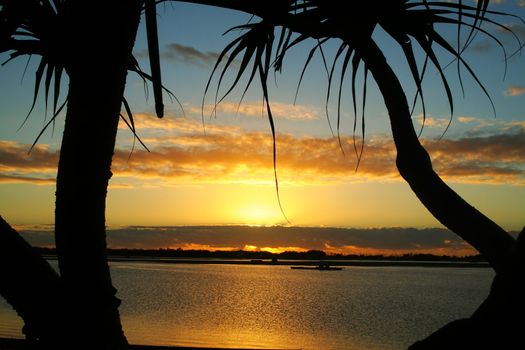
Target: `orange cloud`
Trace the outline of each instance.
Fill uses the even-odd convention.
[[[177,245],[168,247],[171,249],[177,249],[179,248],[185,250],[199,250],[218,251],[236,251],[240,249],[237,247],[232,247],[218,246],[206,244],[188,243]]]
[[[199,116],[203,113],[206,118],[213,115],[228,115],[244,117],[250,117],[267,118],[266,106],[260,101],[243,101],[240,105],[236,102],[224,101],[216,106],[212,103],[205,104],[204,112],[200,106],[189,105],[185,106],[185,111],[188,115]],[[317,107],[309,105],[292,104],[277,102],[270,102],[273,117],[277,118],[293,120],[314,120],[319,119],[322,114],[321,110]]]
[[[53,151],[46,145],[37,145],[29,152],[31,146],[27,144],[23,144],[13,141],[0,141],[0,183],[30,183],[38,185],[46,185],[54,183],[58,161],[58,151]]]
[[[256,132],[246,133],[239,132],[219,135],[190,135],[154,140],[158,142],[150,153],[137,150],[128,161],[128,152],[117,151],[114,163],[115,174],[119,176],[184,181],[247,182],[259,181],[273,182],[272,140],[270,135]],[[344,181],[387,180],[400,179],[395,166],[395,149],[391,140],[387,137],[375,137],[366,142],[363,156],[359,169],[355,173],[356,157],[353,151],[353,140],[348,137],[340,138],[347,155],[343,155],[335,138],[296,137],[278,134],[276,142],[277,148],[277,170],[281,182],[310,183],[320,183]],[[460,182],[514,183],[521,184],[525,183],[525,139],[523,131],[480,137],[467,137],[459,139],[422,140],[433,159],[436,170],[447,179]]]
[[[505,134],[482,137],[476,137],[453,140],[429,141],[424,142],[424,145],[432,156],[434,165],[440,174],[446,177],[463,182],[475,182],[486,181],[490,183],[524,183],[525,171],[524,167],[525,161],[525,134],[522,129],[521,133]]]
[[[198,110],[198,116],[193,117],[189,116],[166,116],[161,119],[149,114],[137,114],[133,117],[136,130],[139,135],[140,136],[144,134],[148,135],[153,133],[157,136],[169,133],[186,134],[200,134],[204,135],[206,129],[206,132],[216,134],[239,132],[241,127],[233,126],[224,126],[208,123],[203,124],[200,120],[200,108],[190,106],[188,108],[192,115],[197,114],[197,108]],[[123,122],[119,122],[118,128],[124,130],[129,130],[128,126]],[[142,136],[141,139],[145,140]]]
[[[138,118],[137,123],[151,131],[157,128],[177,131],[172,133],[153,133],[147,139],[151,153],[137,148],[130,156],[130,149],[117,149],[114,156],[112,185],[122,188],[129,186],[163,186],[184,183],[212,182],[217,183],[273,183],[272,136],[268,133],[244,131],[237,127],[215,125],[213,130],[206,135],[202,131],[200,123],[186,118],[167,118],[162,125],[156,118]],[[396,152],[391,138],[386,136],[369,137],[365,143],[364,152],[358,171],[354,171],[357,163],[352,137],[340,137],[345,153],[340,150],[337,138],[301,137],[285,134],[277,134],[277,173],[282,184],[318,184],[340,182],[358,182],[371,180],[396,181],[400,179],[395,163]],[[431,155],[435,169],[447,180],[466,183],[488,183],[525,184],[525,135],[523,122],[507,122],[507,128],[497,134],[481,137],[466,137],[455,139],[421,140]],[[55,176],[59,153],[45,145],[39,145],[28,155],[29,145],[8,141],[0,141],[0,182],[31,182],[37,184],[51,184]],[[477,120],[464,118],[461,122],[472,122]]]
[[[415,247],[408,249],[390,249],[367,247],[363,247],[352,245],[336,246],[338,247],[330,246],[329,244],[325,244],[325,248],[323,250],[328,254],[337,255],[335,254],[348,255],[373,255],[396,256],[407,254],[429,254],[441,256],[445,255],[452,256],[469,256],[478,254],[477,250],[466,244],[455,246],[435,247],[431,248]]]
[[[198,135],[184,136],[168,139],[164,147],[160,141],[151,153],[137,150],[128,160],[129,152],[116,151],[114,161],[114,173],[118,176],[136,176],[144,178],[155,178],[203,181],[249,182],[260,180],[267,182],[273,182],[272,138],[268,133],[251,133],[231,135]],[[356,158],[353,154],[353,144],[351,138],[341,138],[348,156],[343,155],[335,138],[322,138],[296,137],[289,135],[278,135],[276,142],[277,148],[277,168],[281,180],[292,179],[296,182],[311,182],[322,183],[326,182],[356,180],[361,181],[368,177],[381,178],[398,178],[394,165],[395,151],[390,140],[384,139],[372,139],[367,142],[362,163],[356,175]]]
[[[525,94],[525,87],[521,86],[510,85],[504,92],[504,95],[507,96],[518,96],[524,94]]]
[[[476,122],[480,119],[474,117],[468,116],[460,116],[456,119],[461,123],[471,123]]]
[[[260,248],[254,245],[246,244],[242,249],[242,250],[247,251],[262,251],[277,254],[285,252],[306,252],[309,250],[308,249],[300,247],[294,246],[280,247],[260,247]]]
[[[448,126],[450,122],[450,118],[437,118],[427,115],[424,119],[422,114],[419,115],[414,117],[413,118],[419,126],[423,126],[422,125],[426,128],[435,128],[444,129]]]
[[[271,104],[272,115],[277,118],[296,120],[313,120],[318,119],[322,112],[316,107],[305,105],[296,105],[277,102],[272,102]],[[217,113],[236,114],[252,117],[260,117],[267,118],[266,109],[260,101],[258,102],[244,102],[240,105],[230,102],[223,102],[217,106]]]

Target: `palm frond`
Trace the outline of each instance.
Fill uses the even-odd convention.
[[[1,1],[0,13],[0,52],[9,52],[9,58],[1,65],[5,65],[11,61],[22,56],[29,56],[28,60],[24,69],[23,75],[25,75],[31,56],[36,55],[41,57],[35,72],[33,98],[28,112],[18,129],[23,127],[34,110],[41,90],[44,89],[45,116],[44,121],[45,125],[36,138],[37,141],[50,125],[55,123],[56,118],[67,102],[65,101],[59,106],[59,101],[61,93],[62,74],[65,68],[59,57],[61,56],[56,50],[58,46],[54,41],[60,37],[57,25],[61,3],[53,0],[38,1],[34,0],[27,0],[23,1]],[[46,123],[46,119],[50,98],[52,98],[53,114],[51,119]]]
[[[149,58],[150,62],[152,81],[155,103],[155,108],[158,118],[162,118],[164,114],[164,107],[162,99],[162,84],[160,63],[156,15],[156,5],[155,0],[145,0],[145,12],[147,36]]]
[[[228,57],[218,79],[214,109],[235,88],[252,61],[252,68],[243,95],[252,82],[255,73],[259,72],[265,102],[274,140],[275,134],[266,81],[268,75],[265,57],[272,51],[274,28],[281,26],[281,33],[277,42],[273,70],[281,72],[285,56],[290,48],[310,38],[317,40],[317,44],[310,49],[300,75],[294,100],[294,104],[306,70],[316,52],[320,50],[327,73],[327,85],[325,109],[329,126],[334,135],[328,111],[334,74],[338,68],[340,76],[337,100],[337,133],[340,146],[343,150],[340,137],[341,119],[341,102],[343,94],[343,79],[351,69],[351,95],[354,111],[353,138],[358,167],[362,157],[366,131],[365,112],[368,68],[363,64],[363,99],[360,106],[362,143],[358,148],[356,139],[357,126],[356,73],[363,62],[362,42],[372,39],[375,28],[379,26],[396,41],[403,53],[416,89],[411,113],[420,99],[423,112],[423,121],[420,134],[424,127],[427,111],[423,83],[428,66],[434,66],[439,75],[450,110],[449,126],[454,113],[454,99],[446,70],[447,64],[442,62],[443,58],[436,51],[438,47],[444,50],[457,64],[456,72],[461,86],[463,86],[461,70],[465,69],[488,99],[495,113],[494,105],[489,93],[465,58],[464,53],[478,34],[485,35],[500,47],[506,60],[510,57],[501,41],[482,25],[488,25],[512,33],[520,49],[524,46],[512,29],[499,22],[498,18],[510,17],[524,21],[518,16],[488,9],[489,0],[479,0],[476,5],[471,6],[460,0],[456,4],[445,1],[435,1],[381,0],[352,3],[349,11],[345,2],[314,0],[288,0],[270,11],[253,10],[263,19],[258,23],[252,23],[232,28],[245,31],[226,46],[213,69],[204,92],[202,108],[212,80],[224,59]],[[219,92],[224,77],[235,57],[242,57],[240,68],[226,93],[219,98]],[[341,39],[342,43],[336,51],[334,59],[329,70],[321,45],[331,39]],[[436,25],[456,25],[456,45],[452,44],[435,29]],[[423,51],[421,62],[415,51],[417,46]],[[467,29],[465,41],[461,42],[463,27]]]
[[[146,73],[141,69],[139,64],[136,58],[131,54],[128,67],[128,71],[134,72],[142,79],[144,86],[146,99],[148,98],[147,87],[147,83],[149,82],[153,84],[154,80],[152,76]],[[171,101],[175,100],[181,109],[183,114],[185,114],[184,107],[180,101],[173,92],[163,85],[161,83],[161,89],[167,93]]]
[[[216,113],[217,106],[229,95],[238,84],[246,71],[250,71],[243,93],[241,97],[241,102],[248,89],[251,85],[256,74],[258,74],[263,93],[263,102],[265,106],[271,130],[273,143],[273,163],[275,184],[278,203],[282,214],[288,223],[290,222],[286,216],[283,209],[280,197],[277,170],[276,133],[274,119],[269,100],[269,96],[267,84],[269,73],[271,68],[280,69],[284,53],[287,49],[290,38],[287,34],[282,32],[277,46],[278,48],[276,58],[272,63],[272,55],[275,38],[274,31],[275,27],[273,24],[263,21],[256,23],[250,23],[232,28],[226,33],[236,30],[243,30],[242,34],[225,47],[219,56],[206,85],[203,96],[202,107],[202,119],[204,108],[205,98],[211,84],[213,78],[223,60],[227,59],[220,72],[215,92],[214,107],[212,113]],[[240,63],[238,71],[230,85],[225,92],[219,97],[221,86],[226,73],[234,60],[239,58]],[[247,68],[251,65],[251,69]]]
[[[121,114],[119,115],[121,118],[125,123],[133,134],[134,138],[133,139],[132,149],[130,153],[130,158],[135,146],[135,140],[138,140],[141,145],[143,146],[146,151],[151,152],[148,148],[140,138],[137,133],[135,127],[133,115],[130,107],[126,99],[123,96],[122,101],[122,102],[125,108],[126,113],[128,117],[128,119],[127,119]]]
[[[30,153],[31,151],[38,142],[40,138],[50,125],[54,124],[56,119],[67,103],[67,97],[64,101],[56,111],[54,111],[53,115],[49,121],[48,121],[40,131],[35,140],[31,146],[29,150]]]

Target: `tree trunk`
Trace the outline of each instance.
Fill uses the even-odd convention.
[[[480,347],[508,349],[523,345],[520,319],[525,311],[523,296],[525,289],[521,281],[525,267],[525,235],[523,231],[517,242],[505,231],[465,201],[444,183],[434,171],[428,154],[420,144],[413,127],[407,102],[401,86],[380,50],[372,41],[365,44],[363,59],[374,76],[382,94],[389,113],[393,135],[398,153],[396,163],[401,175],[408,183],[419,199],[438,220],[469,243],[484,255],[496,272],[489,296],[470,318],[453,321],[437,331],[426,339],[413,345],[410,349],[419,350]]]
[[[90,1],[67,1],[64,15],[66,40],[64,50],[66,68],[69,78],[69,87],[67,112],[58,168],[57,181],[55,221],[55,237],[60,271],[67,297],[65,301],[73,321],[67,335],[77,348],[121,349],[128,345],[122,330],[118,310],[120,300],[115,297],[116,290],[112,285],[106,253],[105,204],[108,183],[111,176],[111,165],[121,105],[126,79],[128,65],[140,19],[141,0]]]
[[[382,94],[389,114],[393,136],[397,151],[396,164],[401,175],[407,182],[418,198],[433,215],[445,226],[457,234],[480,252],[497,272],[502,271],[514,244],[514,240],[506,231],[469,204],[443,182],[433,169],[429,155],[420,143],[412,123],[409,107],[402,87],[381,51],[372,40],[362,43],[362,53],[364,62],[374,77]]]
[[[521,349],[525,347],[525,338],[523,334],[523,323],[522,319],[525,312],[525,285],[522,281],[525,271],[525,227],[521,232],[508,260],[508,265],[504,271],[497,274],[493,281],[489,295],[470,318],[457,320],[450,323],[441,328],[426,338],[413,344],[409,349],[414,350],[466,349]]]
[[[24,321],[25,325],[23,331],[29,341],[39,341],[45,344],[55,344],[61,336],[57,326],[63,321],[60,309],[61,292],[59,276],[47,262],[0,216],[0,293]]]

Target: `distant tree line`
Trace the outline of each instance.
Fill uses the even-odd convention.
[[[136,249],[123,248],[119,249],[108,249],[108,253],[109,257],[122,257],[129,258],[140,257],[163,258],[200,258],[223,259],[264,259],[271,260],[275,259],[294,260],[386,260],[431,261],[450,261],[483,262],[487,261],[481,255],[461,256],[440,255],[411,253],[396,255],[387,255],[379,254],[375,255],[355,254],[329,254],[320,250],[310,250],[303,252],[291,251],[287,251],[280,253],[273,253],[265,251],[246,251],[242,250],[226,251],[192,250],[163,248],[159,249]],[[47,248],[39,247],[35,248],[41,255],[48,256],[53,256],[57,253],[55,248]]]

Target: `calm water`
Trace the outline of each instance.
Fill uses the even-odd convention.
[[[165,345],[270,348],[272,347],[298,349],[402,349],[453,319],[470,315],[487,294],[493,274],[490,269],[464,268],[372,267],[348,267],[340,271],[292,270],[286,266],[150,264],[146,263],[112,263],[114,281],[123,300],[121,312],[128,339],[133,343]],[[0,305],[0,336],[20,336],[21,323],[2,299]]]

